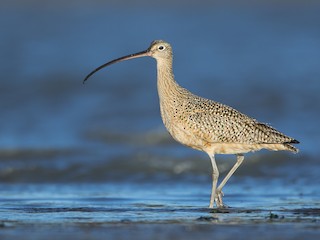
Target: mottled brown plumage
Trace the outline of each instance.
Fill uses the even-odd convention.
[[[173,56],[171,46],[166,41],[158,40],[152,42],[149,48],[145,51],[119,58],[105,64],[92,71],[85,79],[85,81],[94,73],[104,67],[117,62],[138,57],[147,56],[151,56],[157,60],[157,72],[158,78],[157,83],[160,105],[161,116],[165,126],[175,140],[189,147],[206,152],[210,157],[213,169],[213,179],[211,199],[209,207],[212,208],[215,202],[218,207],[224,207],[222,199],[222,188],[240,165],[244,158],[243,154],[251,151],[255,151],[263,149],[274,150],[286,150],[294,152],[299,152],[292,144],[300,142],[281,133],[275,129],[248,116],[230,107],[220,103],[194,95],[186,89],[181,87],[175,80],[172,69],[172,60]],[[222,181],[217,188],[217,184],[219,173],[214,156],[216,154],[237,154],[237,162]]]

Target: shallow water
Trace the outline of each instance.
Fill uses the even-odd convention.
[[[189,1],[182,5],[170,0],[170,7],[164,10],[157,4],[142,1],[133,5],[127,1],[107,2],[94,1],[44,2],[18,1],[0,2],[0,24],[2,31],[0,38],[1,63],[0,68],[0,237],[40,239],[51,233],[55,236],[80,239],[108,237],[127,239],[128,234],[140,239],[176,238],[193,239],[199,237],[227,238],[236,235],[247,239],[261,237],[277,239],[312,238],[319,235],[319,145],[320,59],[319,2],[248,3],[195,3]],[[229,105],[298,139],[300,154],[261,152],[247,155],[244,163],[224,188],[225,203],[231,207],[223,212],[207,210],[210,195],[211,171],[210,161],[206,155],[175,143],[165,130],[160,119],[156,82],[155,62],[151,59],[138,59],[117,64],[94,75],[86,85],[81,84],[85,75],[108,60],[146,49],[153,39],[164,39],[172,44],[174,51],[174,72],[179,83],[197,94]],[[225,175],[235,161],[234,156],[216,156],[221,175]]]
[[[298,194],[294,191],[290,194],[286,191],[277,192],[274,188],[272,194],[260,193],[253,188],[255,184],[247,182],[240,184],[233,184],[233,192],[225,197],[226,203],[232,206],[226,209],[215,209],[211,210],[206,207],[208,203],[208,191],[209,185],[182,182],[178,183],[119,184],[115,183],[99,184],[67,184],[55,185],[51,184],[21,185],[1,186],[2,195],[1,202],[1,213],[3,225],[13,226],[23,224],[86,223],[190,223],[199,221],[229,224],[234,223],[244,223],[248,224],[265,222],[271,220],[275,222],[300,222],[311,225],[319,221],[319,204],[318,199],[319,195],[315,192],[307,194]],[[240,186],[245,187],[240,191]]]
[[[186,182],[124,184],[122,183],[88,184],[18,184],[1,186],[0,212],[2,229],[0,235],[4,239],[8,237],[20,237],[31,230],[33,234],[27,235],[23,239],[31,239],[45,237],[51,239],[51,237],[45,234],[58,232],[52,238],[73,236],[82,239],[86,236],[94,239],[104,236],[120,238],[126,235],[135,234],[133,238],[165,238],[173,239],[172,234],[180,238],[191,239],[197,235],[205,237],[211,232],[218,238],[233,237],[236,231],[240,233],[239,239],[255,238],[258,234],[263,233],[262,239],[269,239],[272,235],[276,239],[298,239],[303,236],[313,238],[318,236],[320,215],[319,208],[319,194],[316,189],[312,194],[299,194],[295,191],[279,191],[273,189],[264,193],[255,190],[257,184],[249,180],[242,183],[234,183],[231,189],[233,193],[226,195],[225,201],[234,207],[221,210],[210,210],[205,207],[208,202],[208,193],[209,185],[203,184],[197,184]],[[250,233],[246,231],[250,228]]]

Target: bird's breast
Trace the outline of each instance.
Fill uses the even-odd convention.
[[[205,141],[195,133],[194,129],[191,129],[187,122],[188,113],[182,111],[184,104],[182,103],[176,104],[169,104],[165,102],[160,102],[160,106],[161,116],[164,124],[166,128],[172,137],[177,141],[182,144],[195,149],[199,150],[203,150],[203,147],[209,144]],[[174,103],[174,99],[173,102]]]

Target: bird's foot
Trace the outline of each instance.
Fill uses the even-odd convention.
[[[223,198],[224,194],[223,194],[222,190],[218,190],[217,188],[216,192],[216,196],[215,201],[218,208],[227,208],[228,206],[223,203]]]

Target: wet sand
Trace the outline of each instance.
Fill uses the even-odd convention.
[[[240,224],[214,224],[192,223],[145,223],[137,224],[131,223],[109,224],[89,224],[67,225],[68,226],[57,225],[47,225],[41,226],[37,225],[23,226],[12,228],[2,229],[0,235],[1,239],[80,239],[171,239],[197,239],[195,238],[206,239],[210,238],[219,239],[299,239],[319,239],[319,228],[315,226],[299,226],[290,223],[276,224],[250,224],[246,223]]]

